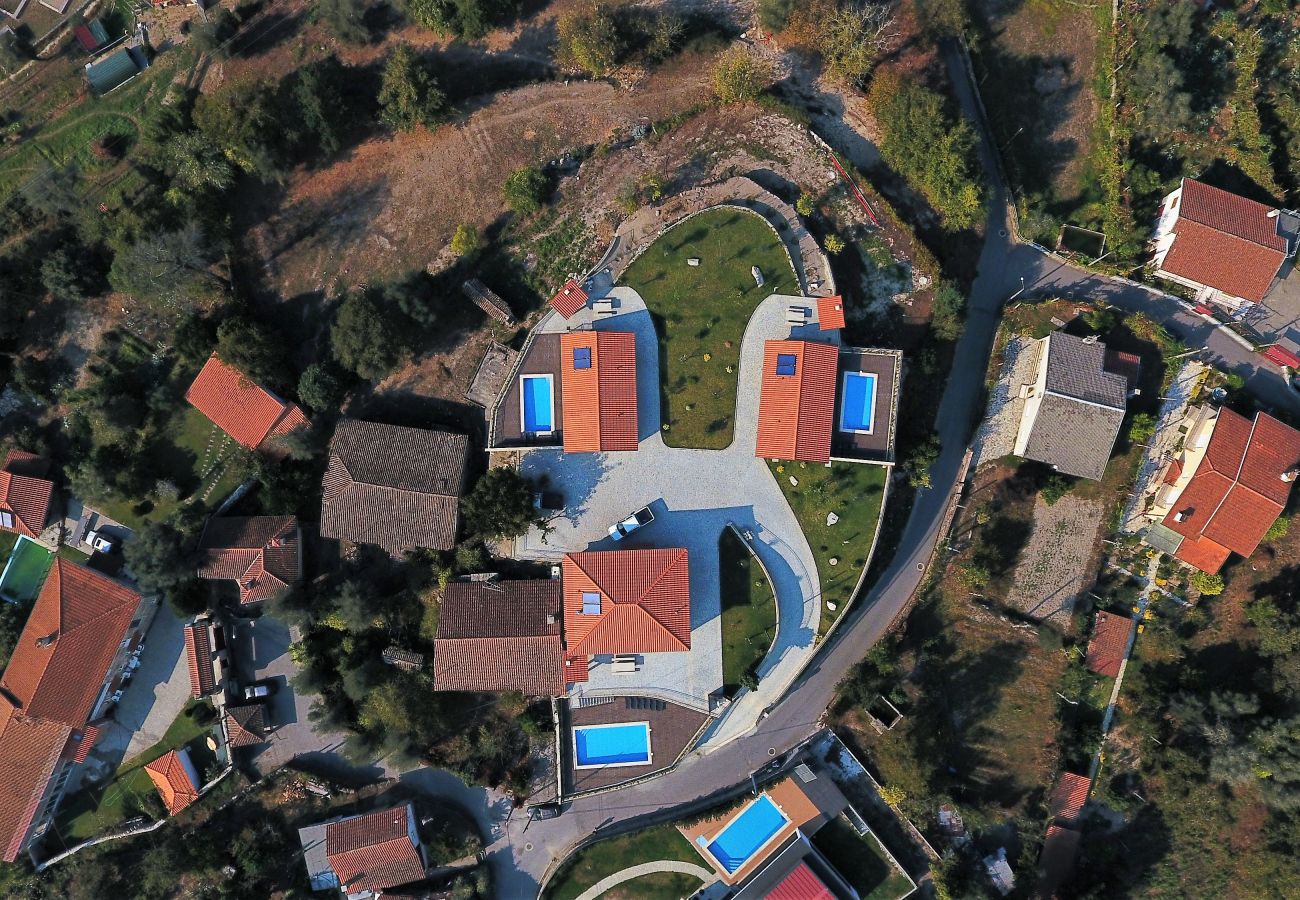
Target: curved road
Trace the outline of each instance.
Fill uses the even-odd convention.
[[[1068,294],[1101,298],[1126,309],[1139,309],[1161,321],[1190,346],[1206,346],[1208,360],[1244,376],[1251,391],[1266,404],[1300,410],[1300,401],[1286,386],[1279,371],[1246,348],[1163,295],[1076,269],[1015,240],[1007,214],[1007,192],[999,177],[992,144],[956,48],[949,48],[943,53],[964,113],[978,125],[980,161],[992,187],[987,236],[969,298],[966,328],[957,345],[950,378],[939,408],[936,427],[944,448],[932,471],[933,488],[918,493],[894,560],[868,596],[850,610],[844,623],[772,712],[749,733],[709,754],[688,756],[675,771],[637,786],[578,800],[559,818],[533,823],[510,820],[489,849],[500,897],[520,898],[534,895],[550,861],[566,853],[578,840],[600,829],[623,829],[636,818],[690,804],[742,779],[771,760],[770,751],[782,752],[814,733],[840,679],[886,632],[918,586],[930,554],[968,442],[982,409],[984,376],[1003,304],[1023,286],[1027,295]]]

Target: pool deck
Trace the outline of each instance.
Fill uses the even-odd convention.
[[[561,354],[560,333],[538,331],[533,334],[522,352],[515,371],[511,373],[499,403],[494,410],[491,425],[490,444],[493,449],[510,449],[530,447],[559,447],[562,443],[562,409],[560,360]],[[524,375],[552,375],[553,383],[552,417],[555,429],[551,434],[543,437],[526,437],[522,428],[520,382]]]
[[[837,461],[892,463],[894,459],[897,406],[901,377],[902,351],[871,348],[841,347],[837,377],[834,426],[832,432],[831,458]],[[871,434],[841,431],[842,405],[844,401],[844,375],[851,372],[872,373],[876,378],[873,406],[873,428]]]
[[[642,708],[630,706],[628,697],[617,697],[601,704],[575,708],[565,704],[562,708],[561,755],[564,765],[564,793],[568,795],[612,786],[664,770],[674,764],[707,720],[707,716],[698,711],[665,701],[643,704]],[[574,769],[572,736],[574,727],[648,721],[650,728],[652,762],[642,765],[624,765],[587,769]]]

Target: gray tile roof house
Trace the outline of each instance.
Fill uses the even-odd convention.
[[[1102,477],[1124,417],[1130,382],[1126,375],[1109,369],[1106,346],[1092,338],[1082,338],[1057,332],[1040,340],[1035,382],[1021,388],[1024,407],[1014,449],[1015,455],[1049,464],[1065,474],[1097,480]],[[1115,367],[1121,359],[1130,369],[1133,361],[1128,355],[1110,354],[1110,367]]]
[[[540,579],[509,581],[461,581],[449,583],[443,594],[434,649],[434,690],[445,691],[486,692],[514,690],[530,696],[558,696],[564,693],[563,650],[561,637],[562,597],[561,581]]]
[[[85,68],[85,75],[91,86],[97,94],[106,94],[131,80],[149,65],[142,49],[130,48],[123,48],[93,63],[88,63]]]
[[[464,486],[468,447],[468,436],[444,431],[396,426],[343,418],[339,422],[329,448],[328,468],[323,480],[320,533],[324,537],[378,545],[396,555],[414,547],[445,550],[454,548],[459,521],[459,498]]]

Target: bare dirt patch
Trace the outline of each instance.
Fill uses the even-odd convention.
[[[1007,598],[1008,604],[1039,620],[1049,620],[1058,625],[1067,624],[1076,598],[1094,581],[1093,548],[1105,513],[1105,505],[1099,501],[1068,495],[1049,506],[1040,496],[1034,506],[1033,532],[1016,568],[1012,586]]]

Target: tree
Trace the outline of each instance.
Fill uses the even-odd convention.
[[[603,3],[592,3],[576,9],[562,16],[557,26],[556,59],[564,66],[583,70],[595,76],[605,75],[621,63],[627,51],[627,43],[613,8]]]
[[[957,37],[965,33],[969,19],[964,0],[918,0],[917,5],[918,16],[926,32],[937,38],[948,38]]]
[[[145,522],[136,532],[132,539],[124,544],[123,550],[125,565],[144,592],[168,594],[193,578],[196,562],[184,534],[173,522]]]
[[[478,230],[473,226],[467,223],[458,225],[452,237],[451,246],[452,251],[459,257],[472,257],[482,248],[482,242]]]
[[[331,331],[331,342],[336,356],[341,364],[363,378],[371,380],[381,379],[394,369],[406,351],[405,336],[400,325],[389,311],[379,304],[369,291],[357,291],[349,294],[340,306]]]
[[[33,605],[32,601],[25,602],[0,602],[0,669],[7,665],[11,654],[16,645]]]
[[[393,52],[385,66],[377,99],[380,122],[397,131],[411,131],[420,125],[431,127],[436,124],[446,106],[446,97],[433,76],[407,45],[399,45]]]
[[[1148,440],[1155,434],[1156,426],[1156,421],[1154,416],[1148,413],[1139,413],[1134,415],[1130,423],[1128,438],[1131,443],[1140,444]]]
[[[1225,584],[1221,575],[1201,572],[1193,572],[1189,580],[1191,586],[1204,596],[1214,596],[1222,593],[1225,588]]]
[[[516,170],[506,180],[503,186],[503,196],[508,206],[516,213],[522,215],[530,215],[538,211],[545,201],[550,187],[549,181],[540,168],[534,166]]]
[[[90,289],[86,282],[84,266],[84,261],[77,259],[70,247],[62,245],[51,250],[41,263],[41,281],[46,290],[56,299],[69,303],[79,303],[87,297]]]
[[[172,138],[165,146],[163,155],[167,168],[173,179],[172,189],[167,194],[175,202],[184,198],[224,192],[233,186],[235,174],[233,167],[221,150],[202,131],[187,131]]]
[[[238,81],[211,94],[202,94],[194,104],[193,122],[231,162],[244,171],[272,178],[281,177],[284,168],[283,143],[286,132],[286,123],[277,103],[277,88],[267,81]]]
[[[314,363],[306,368],[299,379],[297,393],[300,401],[315,413],[337,409],[342,399],[344,392],[342,381],[333,368],[319,363]]]
[[[540,523],[541,518],[534,504],[535,484],[512,467],[499,467],[490,470],[480,478],[472,490],[461,502],[467,533],[488,540],[509,538],[524,534],[531,526]]]
[[[965,300],[959,289],[951,283],[944,281],[937,287],[932,305],[931,327],[936,337],[942,340],[953,341],[959,337],[962,329],[961,313]]]
[[[774,77],[773,69],[767,61],[756,56],[743,46],[738,45],[731,48],[719,57],[712,71],[712,85],[714,93],[722,103],[726,104],[755,101],[771,83]]]
[[[842,252],[846,246],[844,240],[835,234],[831,234],[826,237],[824,242],[825,250],[832,255],[836,255]]]
[[[109,282],[115,290],[131,295],[153,313],[172,321],[210,305],[217,288],[223,283],[209,268],[213,255],[213,249],[199,225],[192,222],[175,231],[161,232],[142,239],[115,256],[109,274]]]
[[[365,4],[360,0],[317,0],[312,13],[313,20],[325,26],[342,43],[357,45],[367,43],[371,36],[369,28],[364,24]]]
[[[46,163],[38,173],[24,182],[20,190],[21,196],[30,209],[50,219],[56,219],[73,214],[82,207],[80,186],[81,174],[75,163],[69,162],[61,167]]]
[[[873,3],[856,4],[850,2],[839,6],[832,14],[821,21],[819,49],[826,62],[828,73],[853,85],[863,84],[870,74],[879,55],[896,40],[898,31],[889,5]]]
[[[417,23],[445,35],[461,37],[470,40],[476,40],[482,37],[494,26],[501,23],[518,12],[520,5],[519,0],[406,0],[405,5],[407,16]]]
[[[781,32],[786,28],[797,5],[797,0],[759,0],[758,7],[759,22],[763,29],[771,33]]]
[[[347,89],[356,79],[355,74],[334,56],[328,56],[298,70],[292,82],[290,100],[304,129],[302,136],[296,143],[296,151],[305,158],[329,157],[341,147],[345,132],[354,127],[359,117],[355,102],[348,98]]]
[[[909,484],[914,488],[921,489],[930,488],[932,484],[930,469],[938,460],[941,450],[941,444],[937,434],[932,433],[909,453],[903,467],[908,476]]]
[[[261,322],[242,315],[236,315],[220,323],[216,333],[217,340],[216,351],[222,360],[238,369],[251,381],[276,383],[281,382],[285,367],[284,340]]]
[[[226,8],[218,7],[209,11],[206,17],[192,20],[189,41],[189,46],[198,52],[220,59],[228,58],[230,42],[240,23],[238,17]]]
[[[206,361],[216,347],[217,335],[215,322],[210,318],[197,314],[191,314],[182,320],[173,333],[173,346],[179,358],[189,365],[199,365]]]

